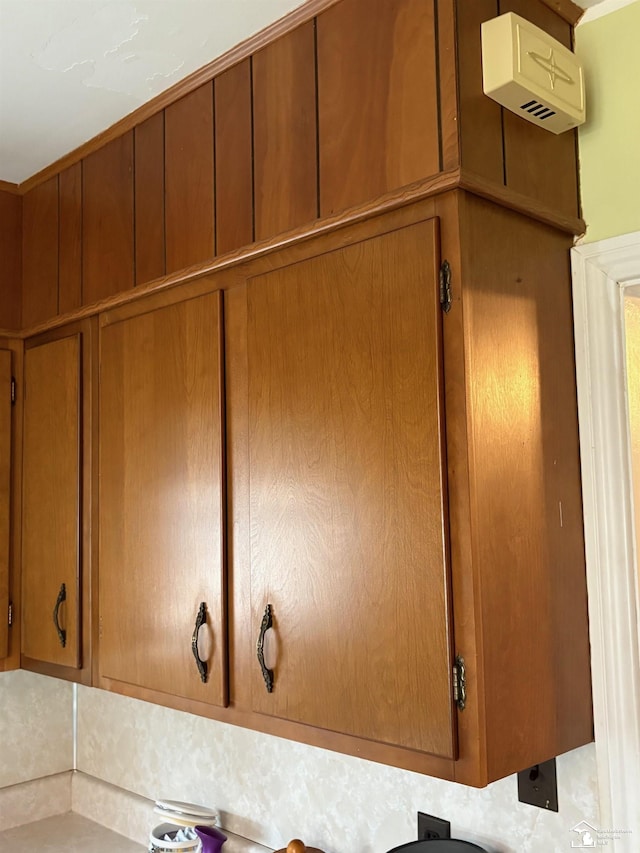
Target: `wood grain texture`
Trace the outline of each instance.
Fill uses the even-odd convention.
[[[483,531],[473,539],[473,563],[482,631],[482,669],[488,777],[493,780],[591,741],[590,675],[572,327],[569,251],[571,240],[555,231],[474,197],[467,197],[462,227],[462,276],[467,374],[467,416],[469,445],[471,530]],[[505,648],[517,650],[514,661],[505,662]]]
[[[135,281],[136,285],[159,278],[165,273],[164,159],[164,113],[161,112],[136,127],[134,132],[135,150]]]
[[[82,167],[79,162],[59,174],[59,278],[58,311],[62,314],[78,308],[82,305]]]
[[[440,144],[440,167],[443,172],[459,167],[460,162],[459,116],[456,5],[449,0],[435,0],[437,29],[436,37],[438,69]]]
[[[570,0],[541,0],[543,4],[549,7],[567,22],[573,26],[578,23],[580,19],[584,14],[585,10]]]
[[[22,529],[21,515],[22,495],[22,445],[23,397],[21,391],[23,383],[23,362],[24,348],[23,341],[15,337],[0,338],[0,346],[12,353],[12,371],[17,383],[17,392],[16,401],[12,408],[12,457],[11,461],[12,471],[10,525],[10,558],[9,593],[13,605],[14,623],[8,635],[8,656],[0,659],[0,672],[14,670],[20,667],[21,601],[20,561]]]
[[[229,630],[229,700],[233,707],[249,711],[251,707],[251,679],[255,658],[247,639],[252,634],[250,560],[250,531],[248,428],[247,304],[246,284],[224,292],[226,433],[227,501],[228,538],[227,543]]]
[[[56,176],[28,193],[23,197],[22,268],[22,326],[30,326],[55,316],[58,312],[58,177]]]
[[[80,423],[80,367],[81,345],[79,334],[28,348],[25,353],[25,384],[23,469],[22,614],[22,654],[39,661],[76,667],[80,664],[79,600],[78,596],[80,561],[79,543]],[[60,624],[66,631],[66,646],[62,648],[51,616],[62,583],[66,587],[66,602],[60,607]]]
[[[165,112],[165,218],[166,240],[166,272],[171,272],[205,260],[215,255],[214,189],[213,87],[210,82],[168,107]]]
[[[226,619],[223,550],[224,512],[222,405],[221,295],[216,293],[112,322],[101,329],[100,438],[100,568],[99,577],[100,637],[99,661],[101,676],[186,698],[218,704],[226,703]],[[208,662],[209,674],[206,685],[200,680],[190,643],[200,602],[207,604],[208,624],[200,630],[200,655]]]
[[[344,226],[366,221],[377,216],[385,211],[394,216],[401,213],[401,209],[415,202],[430,202],[436,196],[456,188],[460,182],[460,170],[453,170],[429,178],[388,194],[343,213],[312,222],[284,234],[256,243],[190,268],[167,275],[160,280],[108,298],[96,305],[88,306],[70,314],[22,331],[19,336],[24,338],[66,325],[73,320],[79,320],[116,307],[134,303],[140,299],[169,290],[177,285],[204,281],[206,276],[225,271],[221,290],[237,286],[244,280],[242,267],[250,261],[268,257],[275,251],[335,232],[339,232]],[[500,198],[506,198],[513,209],[528,210],[529,200],[498,187]],[[569,220],[563,217],[559,219],[567,233],[574,233],[572,223],[585,224],[578,220]],[[554,222],[554,216],[541,205],[536,204],[536,213],[545,221],[547,216]],[[491,198],[496,188],[490,185],[487,191],[483,190],[481,194]]]
[[[214,82],[215,104],[215,138],[216,242],[217,254],[223,254],[253,242],[253,161],[251,75],[251,61],[247,59],[217,77]]]
[[[508,110],[503,111],[506,185],[511,189],[544,203],[559,213],[568,216],[579,216],[579,209],[576,131],[569,131],[557,136],[521,118]],[[572,47],[572,31],[570,25],[540,0],[500,0],[499,9],[501,14],[512,11],[540,27],[568,48]]]
[[[457,0],[457,48],[460,137],[460,162],[463,168],[498,184],[504,184],[504,161],[502,127],[502,111],[500,105],[485,95],[483,91],[481,44],[481,23],[498,15],[498,0]]]
[[[433,3],[422,0],[344,0],[318,16],[318,104],[320,175],[320,212],[323,216],[356,204],[440,171],[438,105],[434,9]]]
[[[119,694],[183,711],[278,737],[361,758],[443,779],[453,780],[455,762],[450,759],[356,738],[338,733],[319,729],[261,714],[249,712],[232,707],[223,707],[187,699],[104,678],[99,680],[99,686]]]
[[[134,206],[133,183],[133,133],[130,132],[114,140],[86,158],[83,162],[83,304],[91,304],[118,292],[132,287],[134,282]]]
[[[313,22],[309,22],[260,50],[253,58],[254,181],[255,185],[255,225],[256,239],[266,238],[316,218],[318,214],[315,39]]]
[[[22,274],[22,197],[9,192],[0,190],[0,327],[10,330],[17,330],[21,328]]]
[[[440,310],[436,270],[439,256],[435,223],[431,221],[369,240],[249,280],[248,292],[249,439],[251,546],[251,608],[255,641],[266,604],[272,604],[275,622],[269,656],[275,671],[274,693],[267,693],[257,662],[251,682],[254,711],[451,758],[454,752],[447,576],[445,490],[443,474]]]
[[[9,601],[10,568],[11,516],[12,498],[11,491],[12,431],[11,379],[12,375],[12,359],[10,350],[0,348],[0,614],[8,613]],[[6,658],[9,652],[9,629],[7,620],[3,618],[0,621],[0,658]]]

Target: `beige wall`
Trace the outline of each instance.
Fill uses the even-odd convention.
[[[560,810],[558,814],[518,803],[515,776],[478,790],[265,735],[90,688],[79,687],[78,766],[81,771],[151,799],[164,797],[212,805],[221,811],[223,825],[232,831],[278,850],[295,836],[330,853],[385,853],[401,843],[416,839],[417,810],[429,812],[451,821],[454,835],[475,841],[492,853],[563,853],[571,848],[571,828],[583,819],[598,827],[595,752],[593,744],[559,757],[557,764]]]
[[[73,752],[72,725],[72,684],[19,670],[0,674],[0,789],[13,785],[67,771],[72,768]]]
[[[583,214],[587,224],[586,240],[590,242],[634,231],[640,230],[640,51],[637,46],[640,33],[640,0],[576,27],[576,51],[584,62],[586,74],[588,122],[579,130],[579,144]]]

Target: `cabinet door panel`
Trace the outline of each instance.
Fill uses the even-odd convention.
[[[79,603],[78,588],[80,553],[79,548],[80,418],[81,346],[80,335],[74,335],[26,349],[24,411],[22,580],[23,598],[22,654],[31,659],[78,668],[80,664]],[[59,637],[53,619],[54,607],[63,584],[67,595],[58,612],[60,626],[66,633],[64,647]]]
[[[7,350],[0,350],[0,614],[7,614],[9,604],[9,582],[11,495],[11,389],[11,352]],[[8,625],[6,619],[0,618],[0,659],[8,655]]]
[[[220,295],[215,293],[116,322],[102,329],[100,408],[100,672],[103,677],[213,704],[224,704],[226,690],[222,544],[223,530]],[[205,602],[209,622],[200,632],[200,655],[208,660],[208,683],[201,682],[190,643],[200,603]]]
[[[275,630],[268,633],[267,664],[274,663],[274,692],[267,693],[257,662],[252,685],[253,709],[307,724],[447,756],[454,754],[450,668],[449,607],[441,387],[441,323],[436,271],[438,253],[436,222],[431,220],[253,278],[248,285],[248,343],[251,570],[251,608],[256,637],[266,604],[272,604]]]

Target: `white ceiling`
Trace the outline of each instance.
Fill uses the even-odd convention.
[[[304,0],[0,0],[0,180],[19,183],[102,131],[150,99],[299,5]],[[607,0],[580,0],[579,4],[585,8]]]

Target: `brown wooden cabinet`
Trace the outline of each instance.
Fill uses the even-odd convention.
[[[246,284],[226,293],[231,591],[233,600],[231,704],[252,714],[252,724],[269,731],[475,785],[483,785],[591,740],[590,682],[569,278],[566,272],[568,239],[557,231],[463,193],[453,193],[373,219],[280,252],[247,268]],[[441,307],[440,255],[448,261],[452,278],[452,305],[447,313]],[[263,635],[266,677],[255,651],[267,605],[273,624]],[[465,663],[466,705],[460,708],[460,664]]]
[[[24,667],[85,681],[89,680],[89,563],[90,468],[91,464],[91,368],[92,322],[83,321],[26,342],[24,361],[24,405],[22,517],[22,663]]]
[[[12,403],[12,354],[10,350],[1,348],[0,342],[0,658],[5,658],[9,652],[9,597],[11,542],[11,476],[12,444],[12,419],[11,415]]]
[[[226,703],[226,616],[223,559],[224,531],[221,294],[215,293],[171,304],[146,301],[102,316],[101,324],[99,505],[100,509],[99,558],[99,680],[105,686],[131,685],[219,706]],[[201,610],[206,622],[198,629],[196,621]],[[199,672],[195,651],[203,662]]]
[[[482,785],[588,742],[592,737],[587,623],[568,250],[578,230],[574,134],[553,136],[505,112],[482,93],[480,26],[497,12],[494,0],[329,1],[311,6],[194,79],[155,115],[138,113],[119,137],[87,149],[82,162],[32,187],[24,199],[22,323],[50,322],[49,331],[27,342],[24,426],[23,665],[86,680],[93,638],[93,684],[257,729],[468,784]],[[567,44],[571,41],[570,6],[544,0],[508,1]],[[54,314],[81,305],[79,315],[99,314],[99,392],[97,319],[55,330]],[[66,596],[57,612],[64,648],[51,618],[63,583]],[[451,304],[440,308],[447,293],[444,259],[452,276]],[[88,581],[89,555],[94,557],[93,599]]]
[[[439,241],[437,220],[432,219],[351,244],[249,279],[247,286],[247,333],[251,614],[256,638],[266,606],[272,608],[275,625],[275,685],[269,693],[257,665],[252,676],[252,710],[311,725],[453,758],[455,748],[451,691],[452,669],[442,379],[441,314],[438,296]]]

